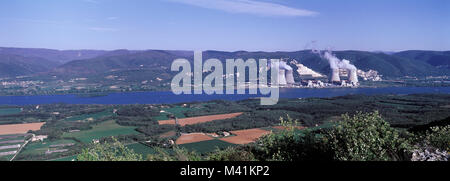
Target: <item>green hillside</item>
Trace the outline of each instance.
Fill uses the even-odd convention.
[[[44,51],[33,50],[28,52],[21,49],[3,49],[0,53],[0,76],[9,76],[28,75],[37,73],[41,73],[39,77],[51,77],[55,76],[70,78],[82,76],[91,78],[90,80],[98,82],[107,81],[102,77],[113,76],[127,77],[125,81],[138,81],[162,79],[162,83],[169,81],[176,72],[170,71],[171,63],[178,58],[185,58],[193,62],[193,51],[174,51],[158,50],[136,51],[126,50],[104,51],[85,51],[88,55],[74,58],[76,51],[60,53],[61,59],[68,63],[58,66],[60,61],[53,61],[58,51],[52,51],[48,50]],[[394,78],[406,76],[429,76],[450,75],[450,51],[426,51],[414,50],[395,53],[387,53],[360,51],[338,51],[332,52],[340,59],[348,59],[359,69],[366,71],[371,69],[377,71],[387,78]],[[231,58],[235,59],[240,58],[246,60],[250,58],[258,59],[287,58],[291,61],[295,60],[320,73],[327,75],[330,73],[329,64],[327,60],[309,50],[290,52],[256,52],[238,51],[234,52],[214,51],[203,51],[203,61],[212,58],[217,58],[223,62]],[[158,86],[156,82],[152,82],[152,86]],[[71,57],[74,61],[68,61]],[[84,52],[77,52],[81,55]]]
[[[0,77],[10,77],[35,74],[35,73],[48,71],[52,68],[57,66],[59,64],[45,59],[32,57],[26,57],[18,55],[14,55],[0,54]]]
[[[410,50],[412,51],[407,51],[401,52],[394,54],[397,56],[415,60],[424,62],[433,66],[440,68],[450,69],[450,51],[438,52],[440,51],[428,51],[414,50]]]

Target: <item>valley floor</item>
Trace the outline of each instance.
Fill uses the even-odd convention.
[[[280,123],[280,118],[292,118],[298,121],[297,127],[299,131],[306,129],[326,129],[339,122],[342,114],[354,114],[358,112],[371,112],[377,109],[390,125],[400,130],[416,129],[423,125],[450,118],[450,94],[416,94],[414,95],[376,95],[372,96],[358,95],[352,95],[328,98],[309,98],[281,99],[278,104],[271,106],[261,106],[258,99],[253,99],[238,101],[227,101],[223,100],[172,104],[132,104],[128,105],[72,104],[53,104],[10,106],[0,106],[0,127],[17,124],[19,128],[22,123],[33,123],[40,124],[39,128],[19,133],[0,133],[0,160],[9,160],[15,155],[14,160],[72,160],[82,149],[91,147],[93,143],[107,141],[113,136],[144,157],[148,154],[155,153],[155,148],[170,150],[174,144],[201,154],[206,154],[216,149],[252,143],[262,136],[272,132],[277,132],[285,129]],[[172,120],[171,124],[163,124],[165,120]],[[193,120],[186,124],[182,120]]]

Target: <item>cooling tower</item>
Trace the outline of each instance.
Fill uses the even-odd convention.
[[[272,63],[272,66],[278,66],[279,68],[278,81],[279,85],[293,84],[295,83],[293,75],[293,69],[283,61],[276,63]]]
[[[350,72],[349,75],[349,82],[354,84],[358,83],[357,71],[356,69],[352,69],[348,71]]]
[[[332,69],[331,77],[330,82],[338,82],[342,81],[340,79],[340,74],[339,69]]]
[[[285,70],[281,69],[279,70],[278,81],[279,85],[286,85],[287,83],[285,74]]]
[[[286,74],[285,72],[287,84],[294,84],[295,82],[293,75],[293,72],[292,67],[290,70],[286,70]]]

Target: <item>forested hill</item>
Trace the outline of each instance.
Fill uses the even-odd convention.
[[[69,62],[73,60],[77,60],[93,58],[104,54],[108,52],[103,50],[58,50],[39,48],[18,48],[0,47],[0,57],[7,55],[19,55],[25,57],[35,57],[44,59],[58,63],[63,64]]]
[[[416,50],[412,50],[410,51],[406,51],[397,53],[394,55],[410,59],[424,62],[433,66],[444,69],[450,69],[450,51],[445,51],[441,52],[437,51],[426,51]]]
[[[71,76],[105,74],[105,73],[131,71],[143,76],[143,72],[156,72],[149,76],[150,79],[159,74],[170,74],[170,66],[173,60],[180,58],[186,58],[192,61],[193,57],[193,51],[180,51],[150,50],[142,51],[122,50],[108,51],[86,50],[61,51],[57,50],[42,49],[0,48],[0,63],[4,66],[0,70],[0,76],[32,75],[38,73],[42,74]],[[357,68],[365,71],[372,70],[376,70],[386,78],[393,78],[405,76],[433,76],[450,75],[450,51],[407,51],[394,53],[390,53],[359,51],[336,51],[334,53],[338,58],[350,60]],[[241,58],[245,59],[252,58],[258,59],[263,58],[289,58],[290,61],[295,60],[320,73],[327,75],[330,73],[328,61],[313,53],[309,50],[289,52],[255,52],[239,51],[235,52],[213,51],[205,51],[203,55],[203,60],[210,58],[217,58],[223,61],[229,58]],[[40,62],[40,65],[35,65],[36,61]],[[17,66],[18,62],[20,62],[20,66]]]
[[[18,55],[0,55],[0,77],[8,77],[26,75],[32,74],[38,72],[43,72],[48,71],[53,68],[57,66],[57,63],[46,59],[35,57],[25,57]]]
[[[120,70],[150,69],[162,69],[170,71],[170,66],[173,60],[181,57],[169,52],[165,51],[158,51],[148,50],[150,51],[138,52],[133,53],[128,51],[112,52],[108,53],[111,55],[100,56],[92,59],[72,61],[59,67],[55,69],[53,73],[74,74],[94,74]]]
[[[75,60],[86,59],[96,57],[104,54],[108,51],[86,50],[58,50],[35,48],[16,48],[0,47],[0,77],[11,77],[27,75],[34,75],[34,74],[47,72],[65,63]]]

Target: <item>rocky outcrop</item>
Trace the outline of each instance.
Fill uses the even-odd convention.
[[[413,150],[411,161],[448,161],[449,159],[449,155],[447,151],[442,151],[438,149],[428,146],[422,146],[417,149]]]

